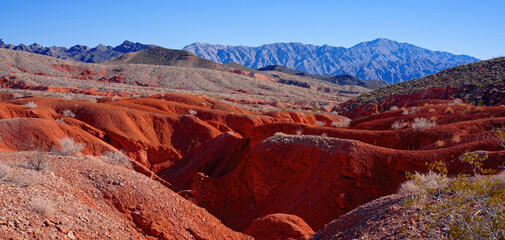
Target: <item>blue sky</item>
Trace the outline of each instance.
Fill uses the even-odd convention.
[[[36,42],[45,46],[70,46],[81,44],[93,47],[101,43],[115,46],[126,40],[154,44],[169,48],[179,49],[194,42],[203,42],[233,45],[257,46],[268,43],[281,42],[300,42],[310,44],[350,47],[360,42],[372,40],[381,37],[401,42],[406,42],[429,49],[446,51],[457,54],[466,54],[482,59],[505,56],[505,1],[493,0],[472,1],[436,0],[382,0],[300,1],[294,0],[260,1],[152,1],[148,0],[140,1],[98,1],[92,0],[82,1],[20,0],[10,1],[2,0],[1,5],[3,10],[0,25],[0,38],[7,43],[17,44],[21,43],[28,44]]]

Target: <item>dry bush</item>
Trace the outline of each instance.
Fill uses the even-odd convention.
[[[118,152],[114,151],[106,151],[101,157],[102,161],[113,165],[117,165],[126,167],[131,168],[132,166],[132,164],[129,158],[127,157],[125,152],[121,151]]]
[[[72,100],[73,100],[73,97],[69,95],[65,95],[62,99],[67,101]]]
[[[397,130],[403,128],[405,125],[404,121],[395,121],[391,126],[392,129]]]
[[[54,206],[52,202],[48,200],[38,197],[33,199],[32,199],[30,203],[30,209],[36,213],[44,217],[49,218],[53,218],[56,211]]]
[[[295,133],[297,134],[295,135],[302,135],[303,131],[302,129],[297,129]]]
[[[198,113],[196,110],[189,110],[188,113],[189,111],[189,115],[194,116]]]
[[[33,109],[37,108],[37,104],[35,102],[31,101],[27,103],[23,106],[27,109]]]
[[[115,101],[123,99],[122,98],[116,95],[112,97],[112,101]]]
[[[437,111],[433,108],[430,108],[429,111],[431,113],[435,112]]]
[[[65,110],[63,110],[62,115],[65,115],[63,116],[74,118],[75,116],[75,112],[74,114],[71,110],[67,109]]]
[[[3,179],[7,178],[9,176],[12,171],[12,169],[8,166],[0,163],[0,180]]]
[[[331,125],[332,127],[341,128],[348,128],[350,126],[351,122],[351,120],[349,119],[343,119],[337,122],[332,122]]]
[[[23,187],[27,187],[34,186],[40,184],[42,180],[41,181],[42,178],[34,172],[30,170],[27,170],[18,172],[14,175],[10,175],[10,176],[7,180],[18,186]]]
[[[27,167],[30,169],[36,170],[37,171],[41,171],[47,167],[48,165],[46,157],[44,152],[40,146],[39,147],[35,149],[35,155],[32,157],[27,157],[27,161],[28,163]]]
[[[64,122],[64,120],[60,118],[61,119],[57,119],[54,121],[61,123],[66,124],[66,122]]]
[[[445,144],[446,143],[442,140],[438,140],[436,143],[437,146],[439,147],[443,147]]]
[[[461,105],[463,102],[463,100],[461,99],[456,98],[456,100],[455,98],[451,104],[452,105]]]
[[[322,121],[317,121],[315,122],[317,126],[322,127],[326,126],[326,122]]]
[[[422,118],[415,118],[413,123],[411,123],[411,128],[417,130],[423,130],[428,129],[432,127],[436,126],[436,122],[427,120],[428,119]]]
[[[402,115],[412,115],[417,113],[421,110],[419,108],[415,107],[414,108],[410,108],[406,109],[403,110]]]
[[[391,106],[389,110],[390,111],[394,111],[399,110],[399,107],[395,106]]]
[[[75,143],[73,139],[71,138],[64,138],[59,140],[60,147],[59,148],[59,153],[63,155],[72,155],[79,152],[83,149],[84,145],[85,144],[79,143]]]
[[[454,113],[454,111],[450,105],[449,108],[448,106],[445,110],[445,113],[448,114]]]
[[[453,142],[457,143],[461,142],[461,138],[459,134],[457,134],[453,136],[452,139]]]
[[[24,95],[20,93],[15,93],[11,96],[15,99],[16,99],[24,97]]]

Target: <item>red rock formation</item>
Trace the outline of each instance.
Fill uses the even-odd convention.
[[[307,239],[313,235],[314,231],[300,218],[296,216],[287,214],[272,214],[261,218],[256,219],[243,233],[252,236],[257,240],[267,240],[271,239],[284,240],[303,240]]]

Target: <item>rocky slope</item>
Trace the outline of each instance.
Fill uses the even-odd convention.
[[[204,43],[196,43],[186,46],[185,50],[207,59],[220,63],[235,62],[248,67],[257,69],[270,65],[279,65],[313,74],[324,75],[338,75],[347,74],[360,79],[371,80],[383,80],[389,83],[396,83],[425,76],[454,66],[478,61],[478,59],[463,55],[455,55],[445,52],[433,51],[415,46],[407,43],[401,43],[382,38],[358,44],[350,48],[336,47],[326,45],[320,46],[297,43],[280,43],[268,44],[257,47],[217,45]]]
[[[129,96],[145,94],[149,95],[165,92],[175,92],[199,94],[223,99],[233,103],[247,105],[253,108],[265,108],[324,109],[328,111],[338,104],[361,92],[367,92],[371,90],[362,87],[346,85],[340,86],[316,79],[298,77],[290,75],[286,77],[299,84],[289,84],[278,82],[266,75],[248,72],[221,70],[215,70],[196,67],[211,67],[219,68],[222,66],[194,56],[183,59],[172,59],[173,66],[131,63],[119,64],[91,64],[65,60],[19,51],[0,49],[0,88],[13,89],[23,89],[47,92],[68,92],[92,96]],[[144,61],[142,56],[150,55],[150,49],[139,53],[140,62]],[[168,56],[154,54],[160,58],[146,58],[152,60],[161,60]],[[161,49],[169,53],[173,50]],[[133,60],[138,59],[132,55]]]
[[[118,58],[105,62],[108,64],[138,64],[159,65],[176,66],[198,68],[203,68],[215,70],[224,70],[223,66],[214,62],[199,57],[193,54],[183,50],[178,50],[168,49],[160,47],[153,47],[148,49],[136,52],[130,53],[125,54]]]
[[[346,74],[344,75],[331,76],[327,75],[319,75],[311,74],[282,66],[278,65],[271,65],[258,69],[260,71],[278,72],[287,73],[293,75],[319,79],[332,83],[340,85],[354,85],[361,86],[366,88],[373,89],[383,87],[389,85],[385,81],[375,80],[362,80]]]
[[[115,47],[107,46],[101,44],[94,48],[91,48],[87,46],[80,45],[76,45],[70,48],[52,46],[54,47],[45,47],[36,43],[29,45],[21,44],[17,46],[4,43],[0,38],[0,48],[20,51],[24,51],[58,58],[91,63],[105,61],[116,58],[126,53],[135,52],[154,47],[154,45],[148,45],[139,43],[135,43],[128,41],[124,41],[122,44]]]
[[[402,107],[416,101],[433,99],[462,101],[476,105],[499,106],[505,104],[505,59],[503,57],[460,66],[448,69],[419,79],[415,79],[410,81],[385,87],[360,96],[356,99],[342,104],[338,109],[344,115],[354,118],[368,115],[389,110],[392,107]]]
[[[323,229],[325,225],[365,203],[396,192],[401,183],[405,181],[407,172],[428,172],[427,164],[437,161],[445,162],[450,174],[470,171],[467,165],[459,161],[459,156],[468,151],[484,150],[490,154],[483,166],[496,169],[503,164],[504,152],[501,144],[491,130],[502,127],[505,120],[505,107],[479,107],[468,104],[430,100],[409,103],[407,115],[400,109],[353,120],[334,114],[285,111],[269,112],[252,112],[208,97],[180,94],[166,94],[118,100],[104,97],[97,102],[66,99],[17,96],[3,93],[0,97],[0,118],[1,152],[14,152],[35,149],[49,151],[50,170],[56,177],[55,182],[25,191],[26,187],[16,186],[16,180],[0,180],[3,193],[11,197],[21,190],[26,198],[13,205],[12,209],[22,209],[29,203],[30,191],[56,204],[62,201],[69,202],[56,210],[57,220],[43,224],[47,217],[39,216],[31,210],[11,211],[2,216],[0,229],[20,237],[70,234],[97,239],[103,236],[87,236],[83,229],[102,226],[104,234],[122,234],[137,239],[150,237],[182,236],[179,238],[214,239],[217,233],[226,234],[230,239],[245,238],[240,232],[262,239],[277,235],[281,239],[304,239]],[[75,156],[71,158],[53,158],[63,146],[59,141],[66,136],[83,145],[82,154],[95,157]],[[132,163],[133,170],[119,166],[110,166],[100,161],[107,151],[116,152],[121,149]],[[18,173],[33,171],[18,167],[27,165],[24,156],[0,155],[0,161]],[[102,215],[103,224],[92,226],[75,226],[73,221],[83,215],[92,222]],[[414,127],[420,117],[437,123],[420,128]],[[69,196],[48,189],[68,189],[80,194]],[[92,208],[82,213],[72,202]],[[8,201],[15,201],[9,197],[0,199],[0,204],[8,205]],[[79,210],[72,214],[68,213],[73,207]],[[331,228],[327,234],[336,234]]]

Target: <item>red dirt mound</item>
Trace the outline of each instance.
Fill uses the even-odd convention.
[[[272,214],[255,220],[243,233],[247,234],[254,237],[254,239],[259,240],[277,239],[278,240],[303,240],[307,239],[314,234],[314,231],[300,218],[296,216],[287,214]]]

